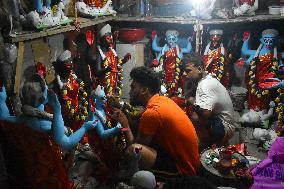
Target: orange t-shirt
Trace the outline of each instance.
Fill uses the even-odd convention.
[[[181,108],[175,103],[170,99],[164,96],[154,95],[149,101],[146,108],[145,112],[143,113],[139,123],[139,132],[145,134],[154,136],[153,141],[157,144],[175,160],[177,168],[181,174],[190,176],[195,175],[199,165],[198,139],[196,133],[195,129],[193,125],[190,120]]]

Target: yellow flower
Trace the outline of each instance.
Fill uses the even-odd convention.
[[[64,97],[65,96],[67,95],[67,90],[66,89],[62,91]]]
[[[80,119],[79,115],[78,114],[75,118],[76,121],[79,121]]]
[[[80,87],[84,87],[84,82],[82,82],[84,81],[80,82]]]
[[[83,97],[87,97],[87,92],[84,92],[83,95]]]
[[[275,100],[276,103],[279,103],[280,102],[280,98],[278,96]]]
[[[277,67],[278,66],[278,62],[273,62],[273,66]]]
[[[257,98],[261,98],[262,95],[261,94],[257,94]]]
[[[84,105],[87,106],[88,106],[88,101],[85,101]]]
[[[224,57],[220,57],[220,61],[223,62],[224,62]]]
[[[72,108],[70,111],[71,114],[73,115],[75,112],[76,111]]]
[[[249,71],[249,76],[252,76],[254,73],[251,71]]]
[[[109,79],[105,80],[108,82],[106,83],[110,83],[111,80]]]
[[[222,74],[219,74],[218,77],[220,80],[222,78]]]
[[[179,74],[180,71],[180,68],[176,68],[176,70]]]
[[[67,106],[70,106],[71,105],[71,101],[69,100],[66,102]]]
[[[224,70],[224,66],[220,66],[220,69],[223,70]]]
[[[80,118],[82,119],[80,120],[85,120],[86,117],[83,115],[82,114]]]

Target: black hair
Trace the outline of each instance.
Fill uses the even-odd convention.
[[[182,67],[185,68],[188,63],[194,64],[197,67],[202,66],[203,68],[203,63],[202,56],[198,54],[194,53],[193,54],[187,55],[185,55],[182,61]]]
[[[201,177],[193,176],[184,176],[182,177],[173,179],[169,179],[164,185],[163,188],[166,189],[217,189],[217,187],[215,186],[207,180]]]
[[[131,70],[130,75],[131,79],[132,79],[137,82],[141,85],[148,88],[151,93],[154,94],[159,93],[160,89],[160,82],[158,74],[151,69],[147,67],[143,66],[139,67],[137,67]]]

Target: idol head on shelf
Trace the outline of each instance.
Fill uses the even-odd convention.
[[[262,36],[260,40],[264,47],[265,46],[268,50],[272,49],[277,45],[279,32],[277,30],[273,29],[267,29],[262,32]]]
[[[210,36],[210,43],[211,41],[210,47],[214,49],[215,49],[219,48],[222,42],[223,32],[224,31],[219,29],[216,29],[212,30],[209,32]]]
[[[63,78],[67,78],[69,76],[73,69],[73,65],[71,52],[69,50],[65,50],[57,59],[54,66],[56,71],[58,75]]]
[[[114,41],[113,36],[111,30],[111,26],[108,24],[107,23],[104,27],[103,26],[99,32],[100,40],[100,45],[105,48],[113,48],[114,46]]]
[[[234,0],[235,6],[237,7],[233,7],[233,9],[234,15],[238,16],[247,15],[251,15],[249,16],[255,15],[255,12],[258,8],[258,0]]]
[[[179,34],[179,32],[175,30],[170,30],[166,31],[165,35],[165,39],[167,43],[170,48],[175,48],[177,45],[178,38]]]

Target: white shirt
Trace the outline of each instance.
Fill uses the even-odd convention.
[[[201,106],[200,107],[200,108],[212,111],[215,114],[220,117],[223,122],[226,136],[232,136],[235,127],[233,117],[234,113],[233,106],[231,99],[228,92],[224,86],[215,78],[210,74],[209,74],[201,80],[198,84],[196,94],[195,105]]]

